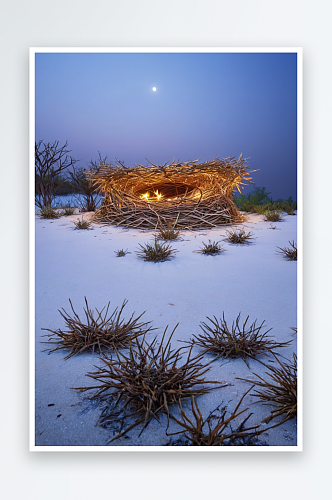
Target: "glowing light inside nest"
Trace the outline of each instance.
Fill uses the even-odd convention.
[[[153,192],[155,196],[150,197],[149,193],[148,192],[142,195],[141,194],[141,198],[147,201],[150,199],[153,200],[160,200],[162,198],[162,194],[157,191],[159,190]]]

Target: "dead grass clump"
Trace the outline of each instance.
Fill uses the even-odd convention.
[[[237,230],[226,231],[227,235],[224,239],[230,243],[235,244],[250,244],[252,239],[253,239],[253,233],[249,231],[250,232],[246,232],[242,227],[241,229]]]
[[[44,206],[46,207],[42,207],[37,213],[42,219],[56,219],[60,218],[63,214],[63,213],[58,211],[54,209],[50,206]]]
[[[147,243],[143,245],[139,244],[141,250],[136,251],[137,256],[142,259],[146,261],[157,262],[163,262],[169,260],[174,257],[174,254],[178,251],[174,249],[169,245],[165,242],[159,243],[156,237],[153,244]]]
[[[281,251],[277,253],[279,253],[283,255],[286,259],[294,261],[297,261],[297,248],[295,243],[289,241],[290,247],[286,247],[284,248],[276,247]]]
[[[82,217],[81,221],[79,218],[78,220],[73,222],[75,226],[75,229],[79,229],[80,230],[85,229],[89,229],[91,226],[91,222],[90,222]]]
[[[263,220],[267,221],[274,222],[282,221],[284,218],[279,210],[272,210],[264,213],[263,218]]]
[[[194,252],[199,253],[206,255],[216,255],[225,252],[225,249],[220,246],[219,243],[214,241],[212,243],[209,239],[209,242],[207,243],[202,242],[203,246],[198,250]]]
[[[239,411],[239,408],[249,389],[242,397],[238,403],[235,409],[228,418],[226,418],[227,408],[225,407],[220,408],[221,405],[211,412],[208,417],[204,420],[194,397],[191,398],[191,410],[194,418],[193,422],[185,413],[180,402],[181,414],[182,422],[173,416],[172,417],[183,429],[182,431],[168,435],[182,434],[189,442],[191,446],[255,446],[259,445],[257,438],[259,434],[266,431],[266,429],[258,431],[259,425],[246,428],[245,425],[252,413],[247,416],[234,430],[231,425],[239,416],[248,410],[248,408]]]
[[[144,339],[136,339],[136,344],[129,344],[129,354],[121,353],[116,349],[116,359],[102,358],[104,366],[87,375],[100,384],[95,386],[76,388],[81,391],[96,390],[90,399],[108,403],[100,416],[99,424],[106,427],[110,425],[115,426],[120,423],[119,432],[110,440],[112,441],[122,436],[130,430],[140,424],[144,424],[140,435],[153,417],[159,422],[158,415],[165,412],[170,417],[169,405],[178,404],[181,399],[208,393],[212,388],[204,384],[217,384],[217,381],[206,381],[204,375],[210,368],[206,365],[201,364],[202,356],[191,358],[191,348],[189,352],[186,361],[182,363],[181,348],[175,351],[171,349],[170,343],[177,325],[176,326],[165,344],[167,326],[158,345],[156,337],[149,343]],[[136,417],[135,422],[122,430],[128,417]]]
[[[70,353],[64,358],[67,359],[74,355],[87,351],[98,351],[101,355],[103,351],[125,348],[140,335],[143,335],[153,329],[149,326],[151,322],[139,323],[140,318],[143,316],[144,312],[134,319],[134,312],[128,320],[120,319],[124,308],[128,301],[124,301],[120,309],[116,308],[109,317],[108,312],[110,303],[100,311],[96,309],[97,317],[95,320],[93,311],[89,308],[87,300],[85,297],[86,310],[84,308],[85,318],[85,322],[81,320],[74,310],[71,300],[69,299],[70,305],[74,316],[72,317],[63,309],[59,311],[66,324],[66,330],[59,329],[55,331],[44,328],[41,329],[52,333],[44,336],[49,336],[49,342],[57,345],[57,347],[49,350],[49,353],[62,349],[69,349]]]
[[[72,207],[68,205],[64,207],[63,208],[63,215],[67,216],[71,216],[71,215],[75,214],[76,208],[74,207]]]
[[[296,205],[291,206],[293,205],[287,204],[289,205],[285,207],[285,211],[286,211],[288,215],[295,215]]]
[[[160,227],[157,229],[157,233],[156,237],[163,240],[168,241],[175,240],[179,239],[180,231],[175,229],[174,226],[173,226],[169,224],[167,227]]]
[[[271,411],[270,415],[262,421],[268,423],[273,419],[279,417],[283,417],[282,421],[277,424],[277,426],[297,416],[297,356],[293,353],[293,362],[283,363],[279,360],[277,356],[274,356],[279,365],[279,368],[273,366],[269,367],[269,372],[265,372],[271,380],[267,380],[254,373],[258,380],[240,379],[253,384],[262,388],[261,390],[256,390],[251,394],[259,399],[258,400],[264,404],[277,406],[275,410]]]
[[[116,257],[123,257],[129,253],[132,253],[128,251],[128,249],[125,250],[121,249],[116,251],[115,250]]]
[[[249,315],[245,320],[242,326],[240,326],[240,313],[229,329],[223,313],[223,318],[219,320],[214,316],[214,320],[207,317],[211,324],[209,325],[202,321],[200,326],[204,333],[194,337],[190,340],[190,345],[196,345],[203,350],[203,354],[208,353],[214,354],[218,357],[231,358],[242,358],[249,367],[247,358],[257,359],[257,356],[269,353],[273,353],[273,349],[280,348],[288,345],[291,341],[280,343],[274,341],[267,334],[272,330],[262,331],[265,321],[263,321],[260,325],[256,326],[256,319],[252,324],[247,326]]]
[[[263,205],[256,205],[252,207],[252,211],[255,213],[260,214],[258,215],[263,215],[268,211],[266,206],[265,204]]]

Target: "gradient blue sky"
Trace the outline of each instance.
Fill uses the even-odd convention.
[[[112,162],[117,158],[129,166],[139,163],[146,165],[148,160],[160,164],[173,159],[184,161],[197,159],[203,155],[202,162],[216,157],[238,156],[242,151],[252,169],[260,169],[251,176],[257,186],[265,186],[274,198],[296,197],[297,159],[297,55],[293,53],[70,53],[37,53],[35,61],[35,89],[36,101],[35,128],[36,140],[68,142],[72,157],[80,160],[79,165],[85,168],[90,159],[98,159],[98,151]]]

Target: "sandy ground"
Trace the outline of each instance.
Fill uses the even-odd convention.
[[[110,311],[127,299],[124,315],[127,319],[133,311],[144,314],[145,321],[151,321],[158,330],[148,335],[148,339],[161,334],[168,324],[169,332],[179,323],[172,340],[172,348],[184,346],[177,340],[187,340],[201,332],[200,323],[210,317],[221,318],[224,311],[226,321],[231,324],[240,312],[243,319],[249,314],[250,323],[257,319],[258,324],[265,320],[267,328],[272,328],[270,335],[281,343],[293,339],[289,346],[278,351],[290,361],[298,343],[291,329],[297,325],[297,263],[285,259],[276,253],[278,247],[289,246],[289,241],[296,240],[297,216],[286,216],[282,222],[274,223],[275,229],[258,214],[249,215],[247,222],[238,226],[253,231],[255,238],[249,246],[234,245],[221,241],[227,252],[216,256],[205,256],[195,252],[204,242],[222,240],[228,228],[224,227],[201,231],[183,231],[181,241],[172,242],[172,246],[179,251],[171,261],[155,263],[141,261],[135,254],[139,244],[152,240],[153,231],[146,232],[93,224],[92,230],[75,230],[73,221],[78,219],[78,215],[52,220],[43,220],[36,216],[36,278],[35,289],[36,311],[35,374],[35,447],[46,450],[56,447],[105,447],[116,430],[98,427],[97,421],[101,411],[99,407],[88,408],[82,394],[71,388],[92,385],[93,381],[85,375],[101,364],[98,354],[87,353],[64,360],[65,350],[47,354],[42,328],[58,329],[64,327],[64,321],[57,310],[62,308],[70,312],[69,297],[77,313],[82,317],[85,296],[91,308],[102,308],[110,301]],[[250,369],[239,359],[226,362],[219,360],[212,363],[207,379],[230,385],[199,397],[197,401],[204,417],[221,403],[232,410],[250,385],[235,378],[255,378],[253,373],[265,376],[266,368],[258,361],[250,360]],[[141,426],[107,446],[164,446],[173,442],[166,432],[167,417],[162,415],[160,422],[152,421],[139,437]],[[263,434],[259,441],[267,446],[294,447],[297,443],[297,427],[295,419]],[[249,408],[248,413],[253,413],[248,423],[255,425],[270,413],[272,407],[260,404],[249,394],[242,403],[241,409]],[[127,248],[130,253],[122,258],[117,258],[114,251]],[[168,432],[176,432],[180,428],[172,421]],[[263,356],[261,360],[268,364],[269,357]],[[196,347],[192,353],[199,354]],[[206,362],[212,358],[206,355]]]

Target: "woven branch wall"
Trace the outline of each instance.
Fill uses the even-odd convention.
[[[100,208],[94,214],[91,220],[104,224],[120,225],[126,227],[146,229],[153,229],[164,226],[175,226],[179,229],[206,229],[221,225],[242,221],[243,217],[236,207],[233,201],[233,191],[236,187],[239,192],[244,182],[251,182],[250,173],[241,153],[239,158],[232,157],[199,163],[198,160],[184,163],[174,162],[160,166],[152,164],[146,167],[139,165],[133,168],[129,168],[119,162],[115,165],[101,165],[98,171],[87,171],[86,174],[96,187],[104,196],[104,200]]]

